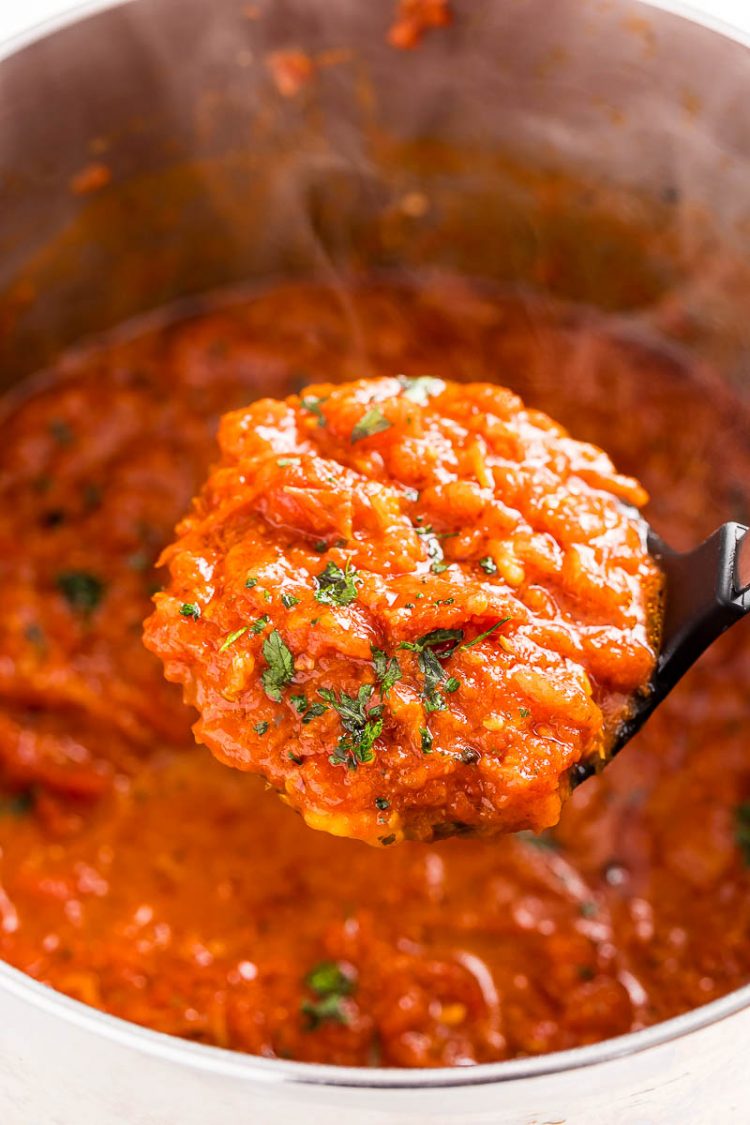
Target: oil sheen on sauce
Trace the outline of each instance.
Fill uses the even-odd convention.
[[[220,765],[192,742],[191,715],[141,642],[142,623],[161,577],[152,566],[215,456],[217,417],[259,396],[285,396],[309,382],[394,374],[501,382],[562,422],[577,437],[605,447],[621,469],[641,479],[654,498],[645,515],[669,542],[688,547],[725,518],[747,519],[750,466],[746,409],[707,372],[638,342],[618,340],[596,319],[447,281],[411,287],[382,282],[353,292],[347,309],[327,290],[299,287],[276,290],[73,355],[4,412],[0,452],[0,562],[4,607],[0,627],[0,954],[7,962],[85,1003],[162,1031],[257,1054],[349,1065],[463,1065],[568,1048],[651,1024],[721,996],[750,978],[750,761],[745,732],[750,651],[742,624],[708,653],[615,764],[576,793],[554,831],[540,838],[519,835],[488,843],[463,838],[375,851],[361,843],[311,831],[256,780]],[[352,347],[351,312],[359,325],[357,348]]]

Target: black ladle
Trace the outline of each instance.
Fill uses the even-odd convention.
[[[750,537],[747,526],[732,522],[723,525],[698,547],[684,554],[672,550],[650,529],[648,539],[649,551],[659,564],[665,576],[665,595],[662,642],[655,670],[648,688],[636,701],[633,713],[621,726],[605,760],[578,762],[569,774],[572,788],[599,771],[638,731],[650,715],[711,643],[750,611]]]

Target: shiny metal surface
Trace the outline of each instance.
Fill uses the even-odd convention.
[[[454,33],[429,36],[420,51],[399,56],[384,42],[390,6],[353,0],[264,0],[251,20],[235,0],[135,0],[120,7],[95,6],[0,53],[0,373],[9,386],[43,365],[60,347],[170,301],[250,279],[313,274],[340,288],[360,270],[456,268],[603,306],[625,331],[662,330],[689,317],[691,346],[713,360],[741,387],[748,380],[750,265],[750,55],[746,44],[676,15],[627,0],[457,0]],[[657,1027],[577,1051],[462,1070],[419,1072],[343,1069],[245,1057],[155,1034],[84,1007],[0,965],[0,1121],[9,1125],[210,1125],[239,1121],[316,1124],[336,1115],[352,1125],[482,1122],[494,1125],[640,1125],[745,1121],[749,1090],[750,988]],[[328,58],[311,89],[287,100],[275,92],[266,63],[268,52],[294,46]],[[79,195],[70,184],[91,161],[106,161],[113,183],[100,193]],[[562,282],[539,274],[539,262],[574,247],[579,267]],[[566,204],[550,223],[538,188],[552,169]],[[398,202],[415,191],[430,200],[425,220],[405,218]]]

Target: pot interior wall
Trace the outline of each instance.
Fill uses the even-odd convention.
[[[63,28],[0,62],[0,366],[6,384],[44,365],[63,347],[151,308],[215,288],[282,275],[316,275],[342,287],[360,271],[452,269],[599,306],[618,315],[629,331],[656,328],[717,359],[728,374],[741,374],[750,342],[747,309],[750,226],[750,119],[740,110],[750,86],[750,54],[741,46],[676,17],[634,3],[579,0],[453,0],[454,26],[429,33],[415,51],[397,51],[386,41],[393,6],[350,0],[211,0],[137,0]],[[309,71],[295,91],[280,91],[279,72],[290,52],[304,51]]]

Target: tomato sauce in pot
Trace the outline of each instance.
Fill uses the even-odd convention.
[[[281,288],[80,351],[5,406],[0,451],[0,558],[4,607],[0,623],[0,956],[26,973],[89,1004],[158,1030],[265,1056],[354,1065],[465,1065],[568,1048],[643,1027],[716,998],[750,980],[750,760],[745,732],[750,653],[742,624],[711,649],[618,760],[573,795],[556,827],[539,837],[523,833],[490,842],[460,839],[381,850],[311,831],[257,779],[220,765],[192,741],[192,715],[142,643],[142,623],[164,576],[153,565],[215,458],[218,416],[261,396],[284,397],[309,383],[398,374],[506,384],[583,439],[604,446],[620,469],[641,479],[653,498],[645,514],[667,541],[686,548],[727,518],[747,520],[750,467],[747,408],[713,373],[640,339],[618,337],[597,317],[449,281],[410,286],[384,281],[353,291],[346,306],[328,290],[302,286]]]

